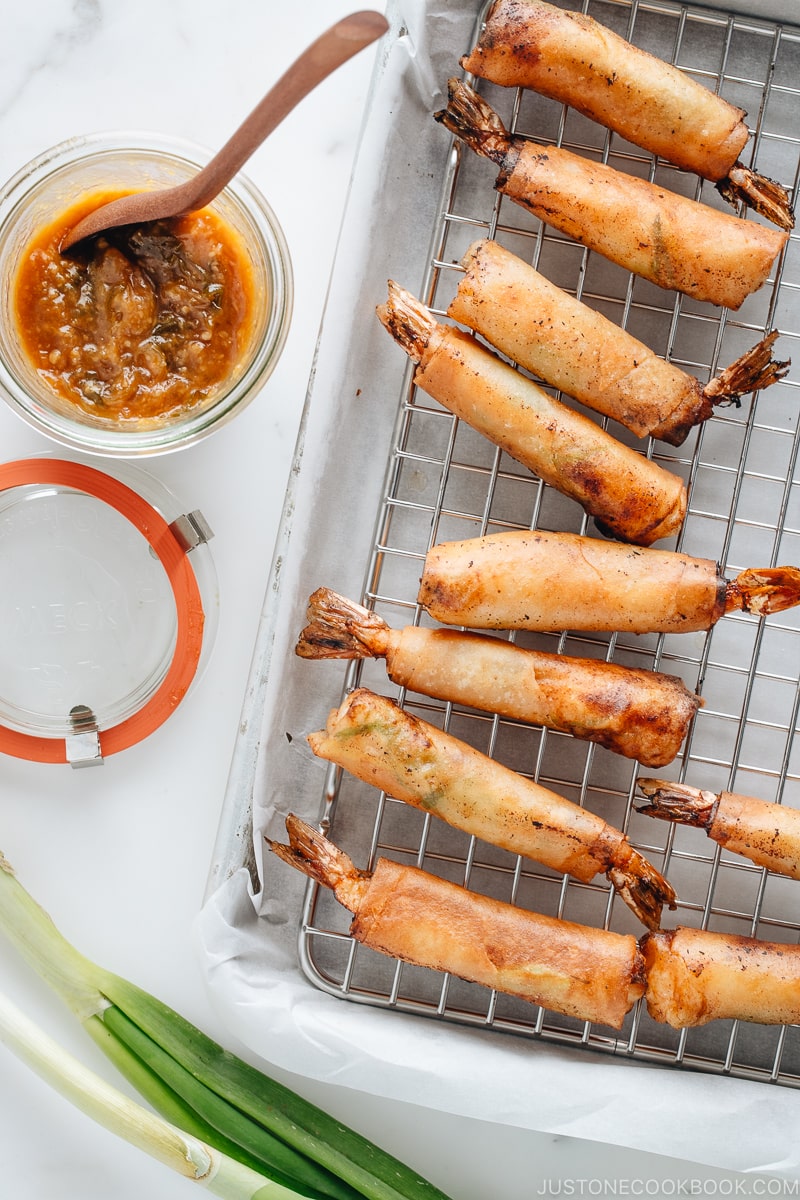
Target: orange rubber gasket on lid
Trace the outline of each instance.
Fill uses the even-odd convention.
[[[104,757],[128,748],[147,737],[167,719],[181,701],[195,676],[202,648],[204,613],[199,587],[185,551],[162,516],[142,497],[120,481],[96,469],[76,462],[34,458],[0,465],[0,491],[33,484],[60,485],[96,497],[115,509],[140,531],[158,557],[168,577],[176,604],[177,628],[175,652],[163,681],[151,698],[141,709],[116,725],[99,732],[100,751]],[[38,762],[64,763],[68,761],[66,739],[23,734],[0,725],[0,752]]]

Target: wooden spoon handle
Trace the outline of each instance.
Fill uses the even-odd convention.
[[[362,11],[351,14],[332,26],[304,51],[279,79],[230,139],[206,166],[185,187],[191,201],[186,211],[202,207],[213,199],[282,120],[323,80],[352,57],[386,32],[389,24],[379,12]]]
[[[183,184],[160,190],[135,193],[118,198],[92,211],[64,235],[60,248],[63,253],[83,239],[114,227],[177,216],[197,210],[212,201],[265,139],[306,95],[340,66],[387,31],[388,23],[380,13],[366,10],[353,13],[337,22],[312,43],[280,78],[222,148],[203,169]]]

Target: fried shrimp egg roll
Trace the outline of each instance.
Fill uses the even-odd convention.
[[[349,694],[339,708],[332,711],[324,729],[307,736],[313,753],[349,771],[353,776],[471,835],[587,883],[602,872],[643,923],[657,929],[663,905],[675,906],[674,890],[650,863],[631,846],[624,834],[596,815],[514,771],[444,731],[413,716],[391,700],[360,687]]]
[[[748,937],[680,927],[674,930],[650,933],[641,940],[647,975],[646,1001],[649,1014],[656,1020],[678,1029],[703,1025],[714,1019],[734,1019],[765,1024],[792,1024],[800,1021],[800,946],[774,943]]]
[[[323,587],[309,597],[307,626],[300,634],[295,653],[306,659],[383,657],[390,680],[415,692],[550,728],[596,743],[647,766],[665,765],[676,757],[701,700],[675,676],[589,659],[529,650],[497,638],[449,629],[434,629],[410,625],[395,631],[376,613]]]
[[[766,282],[772,265],[788,239],[788,233],[720,212],[646,181],[554,146],[544,147],[517,135],[509,134],[490,105],[465,83],[449,80],[449,104],[434,117],[475,151],[500,167],[495,188],[542,220],[615,263],[661,287],[677,290],[694,298],[734,309]]]
[[[649,816],[703,829],[710,838],[724,848],[776,873],[800,880],[800,811],[783,805],[728,791],[717,793],[663,780],[640,778],[636,783],[648,801],[638,807],[638,811]]]
[[[417,600],[435,619],[445,624],[497,629],[582,630],[680,633],[710,629],[726,612],[741,610],[764,616],[800,604],[800,569],[794,566],[746,570],[729,582],[721,576],[715,562],[674,551],[632,547],[569,533],[521,530],[435,545],[427,554]]]
[[[635,938],[538,914],[474,892],[417,868],[379,857],[372,874],[357,869],[343,851],[292,814],[286,819],[289,846],[267,840],[270,849],[288,864],[333,891],[338,901],[354,915],[350,934],[363,945],[406,962],[445,972],[573,1017],[617,1028],[644,991],[643,961]]]
[[[586,14],[561,9],[541,0],[494,0],[477,45],[460,63],[466,71],[502,86],[527,88],[570,106],[638,146],[708,180],[722,184],[718,190],[733,203],[743,199],[786,230],[794,226],[787,190],[737,161],[749,138],[744,110],[732,105],[677,68],[633,45]]]
[[[642,546],[677,533],[685,517],[688,495],[683,480],[612,437],[593,421],[561,403],[460,329],[438,323],[427,308],[391,280],[388,302],[376,310],[382,324],[418,366],[413,379],[416,385],[555,489],[580,503],[604,534]]]
[[[488,340],[500,352],[551,385],[595,411],[618,422],[640,437],[651,436],[679,446],[693,427],[710,417],[716,404],[738,404],[741,395],[770,386],[784,377],[791,363],[774,361],[770,353],[778,332],[774,331],[706,385],[663,359],[609,319],[551,283],[533,267],[491,239],[474,242],[461,261],[465,271],[447,314]]]

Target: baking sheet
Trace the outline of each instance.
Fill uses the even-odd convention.
[[[397,399],[403,373],[399,354],[373,316],[390,276],[413,289],[428,277],[442,180],[452,166],[449,140],[429,117],[443,101],[440,89],[472,37],[476,8],[416,1],[399,4],[390,13],[393,28],[374,85],[341,240],[272,573],[211,873],[209,895],[197,926],[209,986],[240,1037],[266,1058],[300,1073],[473,1116],[637,1147],[728,1167],[796,1173],[799,1160],[788,1132],[800,1114],[799,1094],[738,1078],[700,1076],[471,1027],[343,1001],[310,984],[298,960],[297,937],[305,883],[263,858],[261,834],[283,838],[283,815],[290,810],[316,821],[327,782],[326,767],[309,753],[304,734],[320,726],[343,690],[343,664],[299,664],[292,652],[309,593],[323,582],[356,599],[375,577],[375,515],[387,490],[386,460],[397,437]],[[762,423],[748,415],[718,420],[709,441],[715,452],[682,463],[707,482],[694,493],[689,539],[732,527],[740,537],[724,545],[726,563],[743,568],[740,556],[768,550],[769,516],[730,523],[715,489],[736,457],[763,437]],[[697,755],[709,772],[699,785],[712,786],[735,758],[763,775],[758,758],[770,752],[763,719],[743,754],[743,723],[717,703]],[[797,621],[790,618],[774,624],[779,636],[769,653],[783,664],[767,673],[767,682],[789,687],[783,754],[790,757],[797,721]],[[719,859],[696,841],[672,848],[671,870],[694,880],[720,874]],[[738,664],[765,647],[755,623],[726,621],[722,657]],[[753,486],[767,499],[777,466],[765,462],[760,470],[738,471],[735,490]],[[336,808],[337,836],[351,849],[365,833],[346,803]],[[764,291],[755,310],[730,326],[733,339],[765,323],[774,294]],[[703,646],[644,647],[652,655],[702,659]],[[797,898],[780,886],[772,908],[782,923]],[[789,444],[796,445],[796,420],[786,417],[794,391],[778,403]],[[621,1039],[602,1038],[605,1049],[627,1056],[632,1045],[629,1032]],[[727,670],[720,678],[720,692],[735,693],[740,672]],[[691,1045],[680,1047],[666,1045],[672,1061],[691,1061]],[[724,866],[734,884],[762,873]],[[654,1118],[630,1128],[629,1113],[639,1108]],[[721,367],[745,346],[723,356],[732,343],[717,341]],[[639,10],[675,14],[677,5],[639,5]],[[795,760],[778,774],[797,787]],[[732,900],[726,914],[735,927],[744,915]],[[797,546],[796,513],[790,519],[787,547]],[[747,1032],[760,1039],[775,1038],[774,1031]],[[615,18],[629,6],[605,5]],[[796,450],[785,466],[796,471]],[[664,834],[653,848],[665,853]],[[656,1100],[652,1070],[659,1069]]]

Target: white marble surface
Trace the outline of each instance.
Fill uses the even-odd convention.
[[[202,897],[292,450],[312,358],[372,62],[369,51],[319,88],[258,153],[247,171],[268,196],[288,237],[296,274],[295,318],[283,359],[263,393],[235,422],[197,447],[146,464],[192,508],[200,506],[216,533],[212,547],[220,581],[221,615],[214,653],[205,677],[172,719],[145,743],[92,770],[76,771],[0,758],[0,846],[27,885],[83,952],[155,992],[228,1046],[238,1049],[234,1031],[222,1027],[199,983],[190,930]],[[7,177],[32,156],[72,134],[101,129],[151,129],[182,135],[214,147],[221,142],[306,42],[351,7],[340,0],[308,0],[301,6],[246,0],[137,0],[29,0],[13,5],[6,0],[0,9],[0,176]],[[708,1194],[729,1194],[743,1182],[720,1171],[452,1118],[290,1078],[290,1083],[417,1166],[459,1200],[556,1194],[659,1194],[692,1185]],[[145,1194],[177,1200],[190,1194],[189,1184],[107,1134],[74,1110],[0,1047],[0,1196],[23,1200],[137,1200]],[[0,946],[0,986],[51,1033],[111,1080],[114,1074],[75,1023],[2,942]],[[0,451],[3,461],[52,448],[0,406]]]

